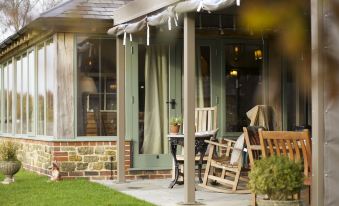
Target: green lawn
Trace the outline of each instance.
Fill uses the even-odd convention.
[[[15,183],[8,185],[4,185],[0,184],[0,206],[93,206],[134,205],[150,206],[151,204],[123,194],[95,183],[92,183],[86,180],[77,180],[54,182],[48,182],[48,177],[39,176],[33,173],[22,170],[16,176]],[[0,175],[0,180],[3,181],[3,175]]]

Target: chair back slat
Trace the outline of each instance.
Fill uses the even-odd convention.
[[[287,143],[288,151],[289,156],[291,160],[295,160],[293,149],[292,145],[290,140],[287,140],[286,143]]]
[[[253,167],[254,163],[254,161],[260,159],[262,154],[260,146],[260,140],[259,136],[258,129],[265,129],[262,127],[253,126],[249,126],[247,127],[243,127],[243,129],[245,140],[246,145],[248,153],[250,167]]]
[[[304,166],[304,172],[305,176],[309,176],[311,169],[311,152],[310,137],[308,131],[297,132],[287,131],[265,131],[259,130],[259,134],[261,147],[263,155],[263,157],[271,156],[275,155],[280,156],[285,156],[294,161],[302,161]]]
[[[210,131],[213,130],[217,129],[217,107],[207,107],[205,108],[196,108],[195,111],[195,118],[196,132]]]

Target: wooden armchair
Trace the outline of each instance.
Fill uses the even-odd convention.
[[[311,152],[311,142],[309,132],[308,130],[300,131],[299,132],[293,131],[265,131],[259,130],[259,134],[262,153],[263,158],[274,155],[280,156],[284,156],[289,157],[290,160],[295,161],[303,161],[305,179],[304,183],[306,186],[310,186],[311,180],[311,169],[312,165],[311,160],[312,157]]]
[[[204,177],[203,182],[200,186],[204,188],[219,192],[228,193],[250,193],[246,186],[248,181],[247,174],[249,169],[243,167],[243,159],[242,154],[243,150],[243,146],[236,145],[238,141],[245,141],[250,161],[250,166],[254,165],[254,160],[259,159],[261,155],[260,139],[259,138],[258,129],[263,127],[250,126],[243,128],[244,136],[240,136],[237,141],[230,140],[228,139],[224,139],[225,143],[222,144],[210,141],[206,141],[210,146],[209,154]],[[237,162],[233,162],[231,161],[233,155],[240,155]],[[215,156],[215,152],[218,147],[220,151],[224,151],[224,153],[218,156]],[[216,182],[226,187],[220,187],[215,185],[211,185],[210,182]],[[244,183],[243,185],[239,185],[240,181]]]

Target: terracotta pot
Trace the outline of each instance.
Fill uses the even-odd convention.
[[[170,134],[178,134],[180,129],[180,125],[170,125]]]
[[[304,202],[301,200],[292,200],[286,201],[270,200],[257,200],[257,205],[260,206],[304,206]]]
[[[20,170],[21,166],[21,162],[19,161],[0,161],[0,172],[4,174],[5,176],[5,180],[1,183],[4,184],[9,184],[13,182],[14,182],[14,180],[13,176]]]

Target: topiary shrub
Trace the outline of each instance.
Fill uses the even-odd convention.
[[[269,200],[286,200],[293,195],[301,191],[304,186],[304,180],[303,167],[301,162],[295,162],[286,157],[278,156],[273,156],[259,160],[254,163],[254,166],[249,174],[249,185],[250,190],[254,193],[263,195],[267,195]]]

